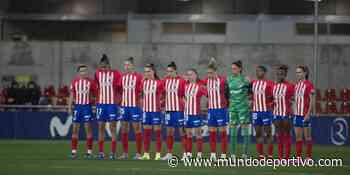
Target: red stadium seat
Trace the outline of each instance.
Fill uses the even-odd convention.
[[[316,113],[319,114],[324,114],[324,110],[321,103],[320,102],[316,102]]]
[[[340,108],[338,112],[340,114],[348,114],[349,113],[348,108],[350,107],[349,103],[344,101],[344,102],[341,103]]]
[[[322,90],[318,89],[316,91],[316,101],[323,101],[324,99],[322,97],[321,91]]]
[[[344,89],[345,93],[345,101],[350,102],[350,88],[346,88]]]
[[[328,103],[327,101],[326,109],[326,113],[329,114],[337,114],[338,113],[337,110],[336,102],[333,102],[329,101]]]
[[[327,101],[329,101],[333,102],[337,100],[336,94],[336,90],[332,88],[333,89],[327,89],[325,93],[326,102]]]

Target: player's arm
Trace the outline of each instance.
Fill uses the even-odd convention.
[[[312,115],[312,111],[314,108],[314,103],[315,101],[314,97],[315,99],[314,94],[314,90],[312,86],[309,97],[310,98],[309,103],[309,108],[305,116],[305,121],[308,121],[310,118],[311,113]]]
[[[227,102],[227,104],[229,104],[230,94],[229,86],[228,85],[227,81],[225,81],[224,84],[224,95]]]

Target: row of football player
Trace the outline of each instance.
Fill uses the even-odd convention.
[[[278,158],[289,158],[291,150],[291,129],[293,125],[296,137],[296,157],[302,157],[303,135],[306,141],[306,157],[311,159],[312,151],[312,143],[310,117],[314,91],[312,83],[308,80],[309,72],[307,66],[297,66],[296,71],[297,82],[294,86],[286,80],[288,67],[284,65],[279,66],[276,72],[277,78],[275,82],[267,79],[266,75],[267,69],[263,66],[257,66],[256,71],[256,79],[251,80],[242,74],[243,65],[241,61],[232,62],[230,73],[226,76],[218,75],[217,71],[218,67],[211,61],[208,66],[206,77],[200,80],[195,69],[186,70],[186,80],[177,74],[177,65],[173,62],[166,67],[167,76],[160,80],[153,64],[145,65],[143,75],[135,71],[134,59],[130,58],[124,61],[125,73],[111,69],[108,58],[104,55],[101,59],[94,79],[87,77],[88,67],[81,64],[77,69],[78,75],[72,82],[70,87],[71,93],[69,100],[69,112],[73,117],[73,128],[71,144],[72,148],[71,158],[77,158],[78,133],[80,124],[84,122],[87,138],[87,158],[92,158],[92,146],[93,142],[91,124],[93,118],[91,110],[91,95],[97,96],[96,117],[98,124],[98,150],[97,159],[105,159],[104,149],[105,127],[106,122],[110,122],[110,130],[112,134],[110,159],[116,159],[116,122],[121,120],[121,144],[124,150],[119,159],[129,159],[128,133],[129,127],[133,127],[135,133],[136,151],[134,159],[150,159],[150,145],[152,132],[155,132],[156,154],[154,159],[158,160],[171,158],[173,151],[175,129],[179,129],[184,157],[192,157],[193,128],[195,132],[197,156],[201,157],[203,153],[203,139],[200,132],[202,120],[200,105],[201,98],[206,97],[208,101],[208,116],[210,156],[216,158],[216,141],[218,131],[221,138],[221,157],[226,157],[228,153],[228,136],[230,136],[231,154],[234,158],[237,154],[237,126],[240,125],[243,137],[243,147],[242,156],[247,157],[251,133],[250,125],[251,121],[256,131],[256,147],[259,157],[273,157],[273,140],[271,132],[271,123],[274,122],[277,127]],[[166,140],[167,154],[161,158],[161,101],[165,102],[167,136]],[[227,115],[229,116],[230,134],[226,133]],[[267,146],[267,153],[265,156],[264,142]],[[296,106],[292,110],[292,102]],[[120,104],[115,100],[121,99]],[[142,146],[144,152],[141,156]]]

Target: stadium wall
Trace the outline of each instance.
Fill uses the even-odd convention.
[[[67,117],[67,113],[61,112],[31,112],[26,111],[22,112],[0,112],[1,119],[0,126],[0,139],[69,139],[71,135],[72,117]],[[317,144],[336,145],[341,146],[346,145],[350,145],[349,129],[350,119],[349,117],[313,117],[312,120],[313,131],[312,129],[313,141]],[[208,138],[208,127],[204,126],[203,129],[203,135],[207,141]],[[94,132],[94,138],[97,138],[97,123],[93,122]],[[131,131],[129,139],[134,140],[134,135]],[[85,138],[85,137],[81,128],[80,138]],[[110,133],[108,129],[106,129],[107,137],[110,138]],[[164,127],[163,137],[165,138],[166,135]],[[117,127],[119,131],[120,123],[118,123]],[[239,141],[243,140],[240,136]],[[109,128],[108,124],[105,128]],[[253,136],[251,141],[254,141]],[[179,139],[177,132],[177,139]],[[274,128],[273,133],[274,135]]]
[[[110,57],[112,66],[118,69],[122,69],[123,59],[132,56],[136,58],[136,63],[138,71],[142,71],[145,63],[155,63],[161,75],[163,74],[166,66],[170,61],[177,61],[180,73],[191,67],[197,68],[202,76],[206,72],[206,67],[210,58],[215,57],[218,61],[220,71],[226,73],[229,71],[231,63],[236,60],[242,60],[244,64],[244,73],[252,77],[255,77],[255,66],[261,64],[265,65],[271,70],[275,65],[282,64],[287,64],[291,68],[287,79],[295,80],[295,67],[300,64],[305,64],[309,66],[311,71],[313,67],[312,45],[304,44],[214,44],[158,43],[151,44],[147,43],[139,43],[91,42],[56,42],[0,42],[0,77],[11,75],[32,75],[36,77],[39,84],[43,86],[50,85],[60,86],[69,84],[75,74],[75,65],[82,63],[89,65],[91,74],[96,66],[102,54],[105,53]],[[319,49],[320,61],[318,77],[322,80],[318,83],[317,88],[323,89],[330,88],[343,88],[349,86],[350,45],[338,44],[322,44]],[[269,78],[274,80],[273,71],[269,71]],[[311,80],[316,75],[311,74]]]

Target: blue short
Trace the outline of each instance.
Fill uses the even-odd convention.
[[[273,121],[285,121],[289,120],[289,116],[285,116],[275,115],[273,117]]]
[[[116,121],[120,120],[120,116],[118,112],[118,106],[115,104],[97,104],[96,107],[96,117],[98,121],[106,122],[111,121]]]
[[[75,106],[74,104],[73,116],[72,121],[75,123],[89,122],[93,121],[92,108],[90,104],[85,105],[81,105],[77,104]]]
[[[179,128],[184,126],[184,113],[179,111],[170,111],[165,113],[165,124],[168,128],[169,127]]]
[[[161,124],[162,118],[161,120],[162,113],[160,112],[143,112],[143,119],[142,121],[143,125],[161,125]]]
[[[203,121],[201,116],[199,115],[185,115],[185,127],[188,128],[198,128],[202,126],[203,125]]]
[[[227,110],[225,109],[209,109],[208,112],[208,126],[211,127],[219,127],[226,126],[228,123],[228,119]]]
[[[308,121],[304,121],[304,116],[295,115],[293,119],[293,123],[294,127],[311,127],[311,117]]]
[[[141,122],[142,118],[141,117],[142,112],[140,108],[138,107],[121,107],[120,110],[121,119],[122,121],[133,122]]]
[[[252,112],[252,117],[253,125],[256,126],[268,126],[272,124],[272,121],[273,117],[271,112],[265,111],[267,112]]]

